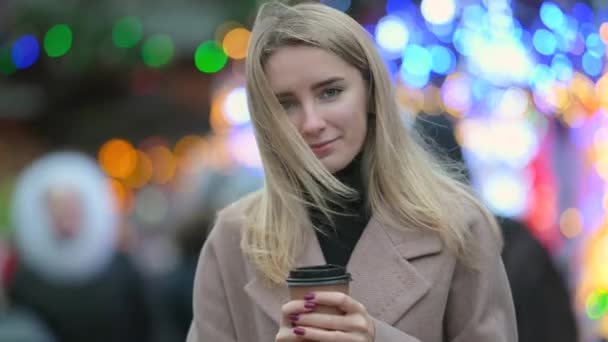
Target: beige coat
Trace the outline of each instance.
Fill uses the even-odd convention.
[[[483,256],[480,271],[474,271],[458,262],[434,233],[418,230],[403,231],[382,224],[372,217],[354,250],[347,268],[352,275],[351,296],[365,305],[376,323],[376,342],[443,342],[516,342],[517,336],[514,309],[510,290],[500,255],[500,249],[480,219],[471,219],[474,238],[482,248]],[[289,300],[286,286],[269,288],[256,276],[253,267],[244,257],[239,246],[243,207],[241,202],[223,210],[201,253],[195,280],[194,295],[194,317],[186,342],[272,342],[278,332],[281,305]],[[321,264],[325,263],[320,246],[311,228],[304,250],[297,260],[299,266]]]

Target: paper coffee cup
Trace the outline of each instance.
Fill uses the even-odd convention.
[[[347,272],[345,267],[337,265],[321,265],[296,268],[291,271],[287,280],[287,284],[289,288],[290,296],[292,300],[301,299],[308,293],[318,291],[334,291],[349,294],[349,284],[351,280],[351,275]],[[316,312],[341,315],[345,313],[334,307],[323,306],[319,305],[313,310]]]

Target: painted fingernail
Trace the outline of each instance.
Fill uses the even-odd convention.
[[[304,305],[305,308],[310,309],[314,309],[316,307],[316,303],[312,302],[306,302]]]
[[[305,330],[304,329],[300,327],[297,327],[293,329],[293,332],[295,335],[302,336],[305,334]]]
[[[313,299],[315,298],[315,294],[313,293],[306,293],[308,294],[304,295],[303,299],[308,301]]]
[[[297,321],[299,318],[299,314],[291,314],[289,315],[288,316],[289,320],[292,321]]]

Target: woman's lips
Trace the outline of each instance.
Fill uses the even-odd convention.
[[[333,139],[324,142],[315,144],[311,144],[310,146],[315,155],[320,158],[326,156],[332,152],[332,143],[336,141],[338,139]]]

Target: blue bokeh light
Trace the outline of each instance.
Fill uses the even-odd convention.
[[[584,23],[580,25],[579,32],[583,38],[583,39],[587,39],[587,38],[590,34],[597,33],[599,30],[597,26],[592,23]]]
[[[460,29],[456,29],[452,38],[452,42],[457,51],[463,56],[467,56],[471,55],[472,51],[471,44],[470,44],[473,33],[470,29],[462,29],[458,28]]]
[[[405,24],[407,24],[409,31],[409,39],[408,44],[422,44],[427,41],[432,34],[431,34],[426,30],[412,23],[408,22]]]
[[[567,35],[569,36],[562,35],[558,35],[556,36],[557,48],[558,50],[564,52],[568,52],[574,49],[576,41],[576,35]]]
[[[556,54],[553,59],[551,65],[551,69],[558,80],[565,81],[571,81],[573,74],[573,67],[572,63],[566,55],[562,54]]]
[[[601,39],[600,35],[596,33],[593,33],[588,36],[586,40],[586,44],[588,52],[596,56],[596,57],[600,57],[604,55],[606,50],[606,47],[604,43]]]
[[[552,83],[555,79],[554,73],[550,67],[544,64],[537,64],[534,69],[529,79],[529,83],[532,89],[536,91]]]
[[[557,37],[556,35],[558,49],[564,52],[567,52],[573,49],[578,33],[579,25],[577,20],[572,17],[567,17],[565,24],[556,29]]]
[[[554,54],[557,47],[557,41],[554,35],[549,31],[545,29],[538,29],[534,34],[532,39],[534,47],[540,54],[548,56]]]
[[[579,28],[579,23],[577,19],[571,16],[564,15],[563,18],[562,25],[559,26],[554,29],[555,32],[562,35],[577,33]]]
[[[514,39],[521,39],[525,31],[521,24],[516,18],[512,18],[512,30],[511,34]]]
[[[580,22],[583,23],[592,23],[594,20],[594,15],[593,10],[590,6],[585,3],[579,2],[578,2],[573,6],[572,11],[573,16]]]
[[[486,14],[486,10],[481,6],[476,4],[474,5],[470,5],[465,7],[462,12],[461,19],[463,24],[468,27],[472,28],[476,27],[481,24]]]
[[[481,78],[474,78],[472,81],[472,85],[471,87],[474,100],[479,101],[486,98],[491,89],[491,84],[485,80]]]
[[[598,7],[600,8],[596,8],[595,15],[596,22],[601,22],[599,23],[607,22],[608,20],[608,7]]]
[[[403,52],[403,61],[402,68],[406,70],[409,74],[418,75],[428,75],[432,68],[432,57],[429,51],[425,48],[419,45],[413,44],[406,47]]]
[[[391,76],[392,77],[399,73],[399,69],[400,69],[398,64],[396,61],[388,59],[387,59],[385,60],[384,61],[386,66]]]
[[[547,27],[551,29],[558,29],[564,23],[565,19],[564,15],[562,11],[555,3],[551,2],[544,2],[541,6],[540,10],[540,14],[541,20],[545,25]]]
[[[588,52],[585,52],[582,57],[582,67],[586,74],[593,77],[600,75],[602,71],[603,67],[603,63],[602,58]]]
[[[439,45],[435,45],[429,48],[429,50],[432,60],[432,64],[431,68],[433,72],[443,75],[446,75],[452,72],[456,64],[456,57],[453,52],[449,49],[443,46]]]
[[[406,14],[412,5],[410,1],[408,0],[388,0],[386,4],[386,12],[389,14],[393,14],[396,12],[406,12]]]
[[[40,52],[40,47],[38,42],[33,35],[27,35],[20,38],[14,43],[12,48],[11,55],[14,65],[19,69],[24,69],[29,67],[35,63],[39,56]]]
[[[430,78],[430,74],[412,74],[402,65],[400,74],[402,81],[410,87],[418,89],[422,88],[428,84]]]
[[[453,21],[448,23],[439,25],[427,23],[427,25],[430,31],[439,39],[445,42],[446,42],[447,39],[447,42],[451,41],[453,31],[455,26]]]

